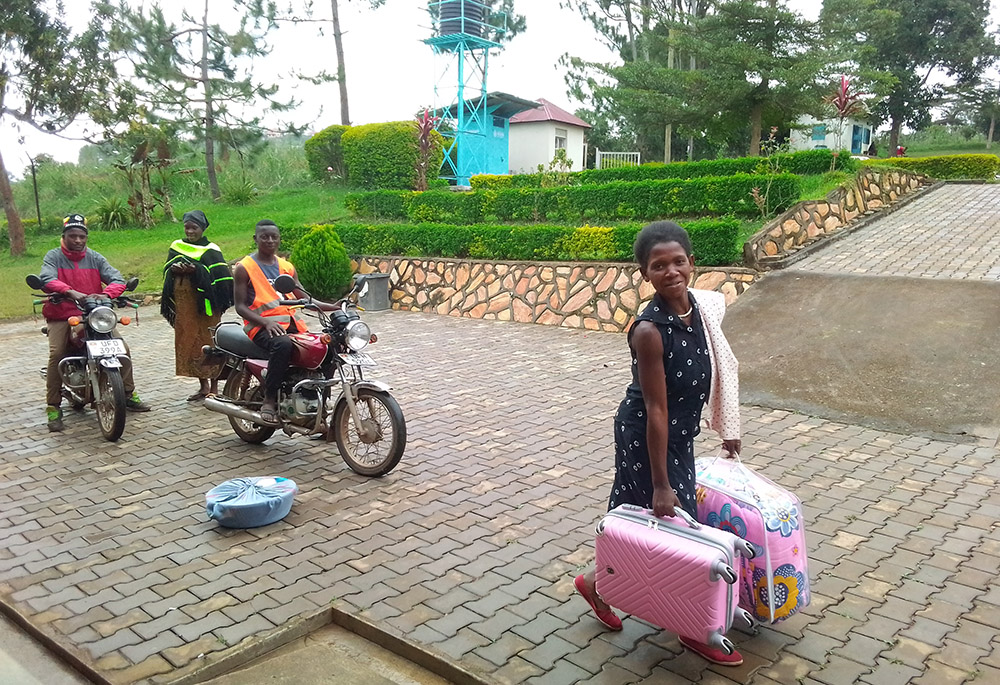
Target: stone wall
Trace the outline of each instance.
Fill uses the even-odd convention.
[[[833,191],[823,200],[801,202],[765,226],[744,244],[744,262],[749,266],[765,268],[810,243],[843,228],[862,215],[871,213],[893,203],[902,196],[931,184],[932,180],[923,175],[900,171],[883,171],[865,167],[852,182]]]
[[[536,263],[401,257],[359,257],[354,263],[355,270],[364,273],[380,272],[390,274],[390,298],[393,308],[475,318],[535,323],[605,331],[624,331],[653,292],[634,264],[608,263]],[[696,269],[694,287],[721,291],[730,303],[756,280],[758,272],[749,268]]]

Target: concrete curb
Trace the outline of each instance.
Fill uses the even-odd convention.
[[[800,249],[793,253],[771,261],[759,260],[758,265],[763,270],[774,270],[783,269],[802,260],[827,246],[856,231],[897,211],[912,202],[946,185],[947,181],[938,181],[933,184],[917,190],[904,196],[891,205],[870,214],[830,235],[826,236],[804,246]]]
[[[0,602],[0,612],[24,631],[54,655],[96,685],[114,685],[111,681],[107,680],[101,673],[71,650],[66,648],[57,640],[35,625],[11,604],[7,601],[6,597],[1,597]]]
[[[166,685],[194,685],[234,671],[264,655],[311,633],[330,623],[335,624],[457,685],[496,685],[496,681],[473,673],[457,665],[447,657],[431,649],[392,633],[367,620],[335,607],[330,607],[301,617],[267,634],[251,636],[231,648],[205,656],[201,662],[195,662],[169,673],[153,677],[150,682]]]

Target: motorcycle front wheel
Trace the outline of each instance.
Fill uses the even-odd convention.
[[[230,372],[223,389],[223,396],[235,402],[263,402],[264,389],[256,377],[244,368],[243,370]],[[276,429],[266,426],[232,416],[227,416],[234,431],[243,441],[253,444],[258,444],[262,443],[271,437]]]
[[[362,423],[360,428],[356,425],[345,398],[340,398],[333,412],[331,428],[341,456],[350,468],[361,475],[376,477],[389,473],[399,462],[404,452],[406,441],[406,428],[402,411],[395,399],[387,392],[365,388],[357,390],[357,410]]]
[[[103,436],[106,440],[114,442],[120,438],[124,431],[126,414],[126,397],[122,377],[119,369],[100,367],[98,373],[98,395],[95,399],[95,405],[98,422]]]

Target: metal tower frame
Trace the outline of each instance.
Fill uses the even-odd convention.
[[[436,128],[445,140],[444,155],[440,177],[455,181],[456,185],[468,187],[471,176],[486,168],[484,131],[488,131],[487,82],[490,49],[502,47],[500,43],[470,33],[506,32],[506,16],[500,13],[504,19],[504,27],[491,26],[486,20],[491,14],[490,6],[479,0],[439,0],[428,5],[434,16],[434,37],[424,40],[434,51],[436,63],[440,66],[434,89],[434,108],[439,120]],[[448,17],[447,22],[459,21],[461,32],[440,35],[441,16],[445,7],[457,5],[461,9],[457,17]],[[465,16],[466,7],[478,7],[483,11],[482,20]],[[454,79],[457,74],[457,89]]]

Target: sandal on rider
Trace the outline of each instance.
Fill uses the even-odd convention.
[[[262,422],[267,425],[279,425],[279,415],[276,407],[270,408],[265,408],[261,407],[260,414]]]

